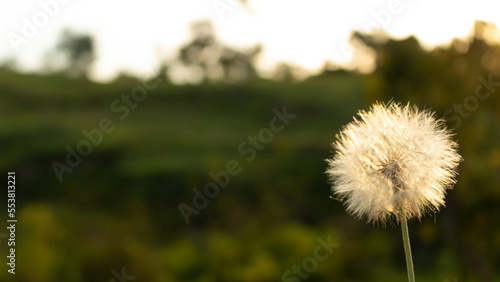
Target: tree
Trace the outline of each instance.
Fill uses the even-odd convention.
[[[89,73],[90,68],[95,59],[94,50],[94,43],[91,35],[81,34],[68,30],[64,30],[60,38],[59,42],[56,46],[55,50],[48,55],[48,67],[52,69],[61,69],[69,76],[75,78],[87,78]]]
[[[256,71],[254,65],[254,61],[261,50],[261,46],[257,45],[245,50],[238,50],[224,45],[216,38],[214,29],[211,23],[207,21],[201,21],[193,24],[191,28],[193,39],[180,49],[178,59],[181,65],[185,67],[192,73],[199,72],[202,82],[221,80],[221,79],[230,82],[239,82],[256,76]]]

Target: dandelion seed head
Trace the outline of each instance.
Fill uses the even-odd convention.
[[[452,140],[452,134],[446,129],[444,120],[437,120],[432,112],[427,110],[421,111],[415,106],[392,103],[387,104],[375,103],[368,112],[360,111],[354,121],[344,126],[333,145],[336,152],[332,159],[328,159],[329,167],[326,172],[332,181],[332,191],[336,197],[343,198],[348,213],[361,218],[366,217],[368,222],[386,224],[394,219],[402,221],[415,217],[419,218],[431,211],[437,211],[443,205],[446,192],[455,183],[456,169],[462,157],[457,153],[458,144]]]

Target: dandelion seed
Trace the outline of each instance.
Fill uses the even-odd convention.
[[[461,159],[457,151],[458,144],[451,139],[451,133],[445,129],[444,120],[436,120],[430,111],[419,111],[417,107],[408,104],[404,107],[397,103],[381,104],[376,102],[368,112],[359,111],[360,120],[356,119],[343,128],[334,144],[336,155],[329,161],[329,167],[326,172],[331,178],[333,183],[332,192],[344,201],[348,212],[358,217],[366,217],[369,222],[385,224],[395,218],[401,224],[409,282],[415,282],[407,222],[410,218],[415,217],[419,220],[425,214],[431,211],[436,212],[443,205],[446,191],[455,183],[456,169]]]
[[[329,165],[327,172],[333,183],[332,191],[336,197],[343,199],[348,212],[360,218],[365,218],[371,223],[379,222],[384,225],[388,222],[397,221],[406,221],[411,218],[420,218],[431,211],[438,211],[443,204],[446,191],[455,183],[456,169],[461,159],[457,151],[458,144],[451,139],[452,134],[446,130],[443,120],[436,120],[433,113],[426,110],[420,111],[414,106],[391,103],[387,105],[375,103],[368,112],[360,111],[359,118],[346,125],[337,136],[337,141],[333,144],[337,154],[328,161]]]

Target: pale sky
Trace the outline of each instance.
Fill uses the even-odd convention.
[[[500,27],[500,2],[492,0],[469,1],[391,0],[336,1],[332,0],[248,0],[248,7],[233,0],[181,0],[175,1],[143,0],[139,1],[113,0],[100,1],[96,0],[25,0],[21,1],[0,1],[0,62],[14,57],[24,70],[37,70],[44,54],[53,47],[64,28],[91,34],[95,40],[97,59],[93,67],[93,79],[104,81],[111,79],[122,69],[137,75],[145,76],[157,68],[159,57],[173,58],[178,47],[190,39],[189,24],[197,20],[208,19],[214,23],[219,38],[229,46],[242,47],[263,43],[264,49],[257,64],[261,70],[269,70],[278,62],[283,61],[299,65],[311,71],[317,70],[328,60],[343,66],[352,65],[350,53],[353,49],[349,44],[349,37],[353,30],[369,31],[375,27],[383,27],[391,37],[403,38],[414,33],[426,47],[448,44],[453,37],[467,37],[476,19],[492,22]],[[230,8],[221,17],[214,6]]]

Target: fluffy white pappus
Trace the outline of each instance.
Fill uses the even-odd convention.
[[[432,211],[438,211],[443,204],[446,191],[455,184],[456,169],[462,158],[457,152],[458,144],[452,140],[452,134],[446,129],[444,120],[436,120],[434,113],[427,110],[421,111],[415,106],[397,104],[392,102],[386,105],[379,103],[374,104],[368,112],[359,111],[360,118],[344,126],[333,145],[337,152],[332,159],[328,159],[329,167],[326,172],[332,182],[332,192],[344,202],[349,213],[360,218],[366,217],[368,222],[385,224],[395,219],[398,223],[415,217],[419,219],[424,215]]]

